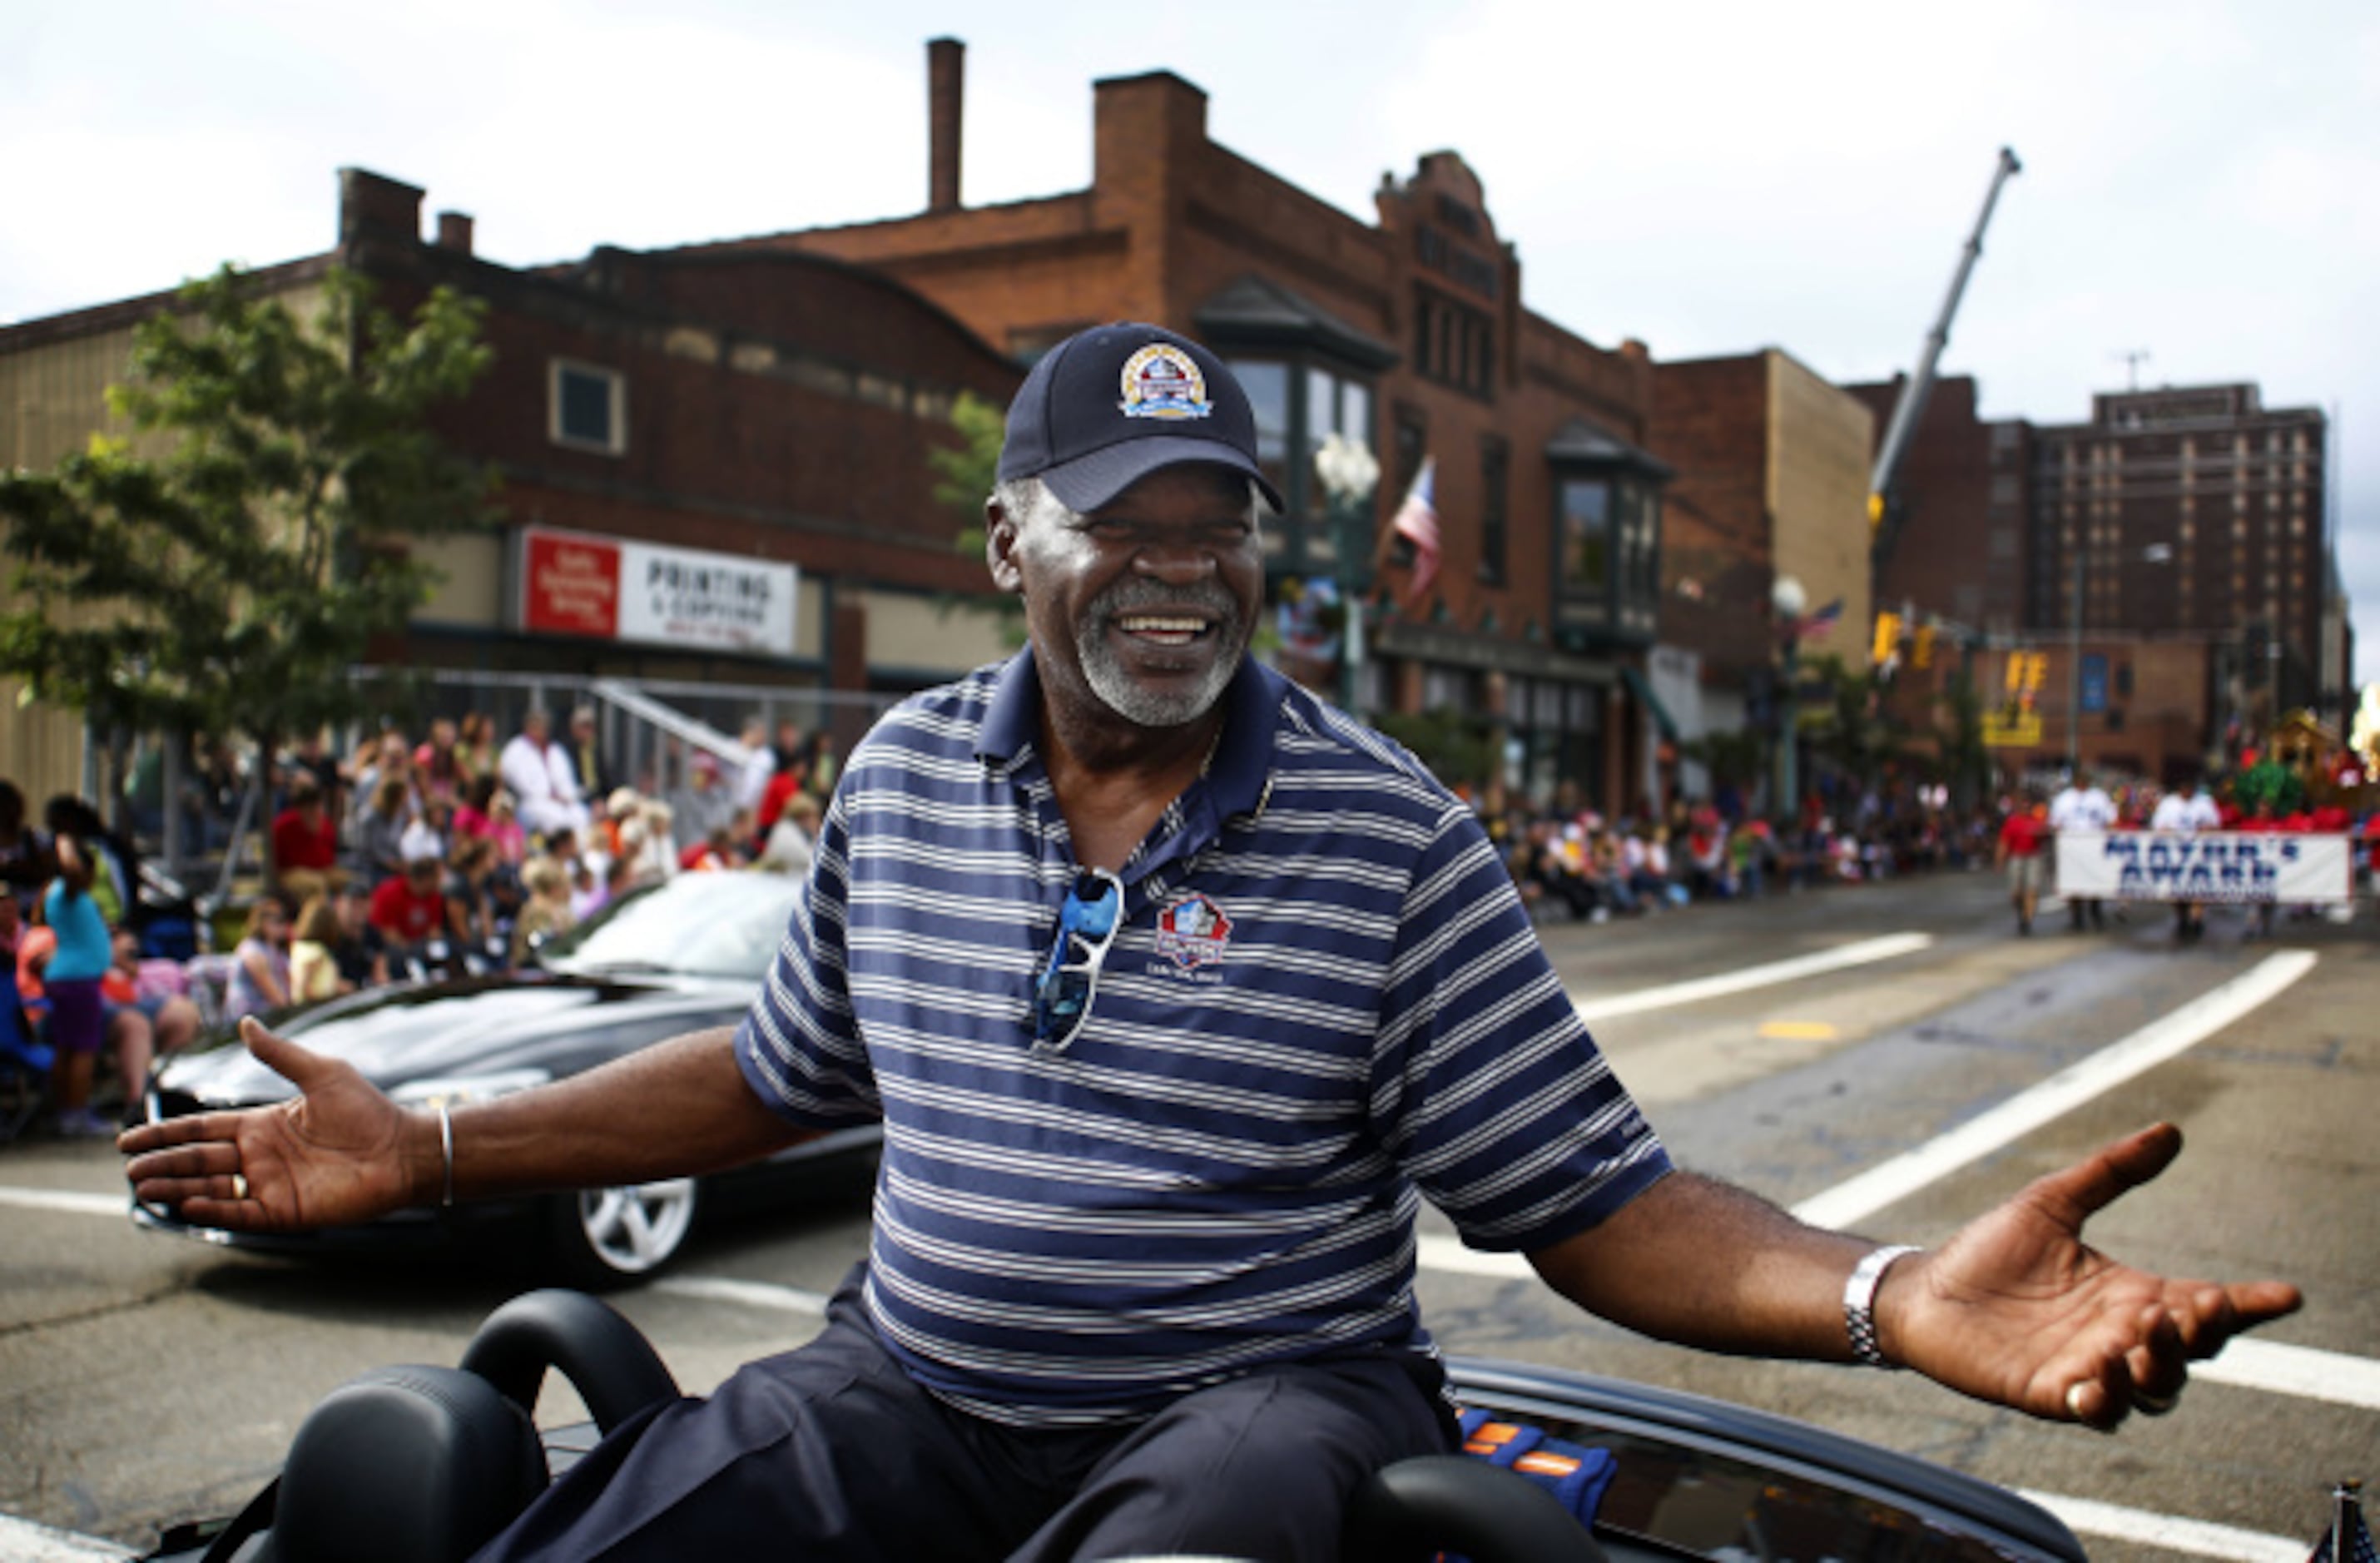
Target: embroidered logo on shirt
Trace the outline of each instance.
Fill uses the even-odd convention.
[[[1220,963],[1232,931],[1232,922],[1216,903],[1204,893],[1194,892],[1176,899],[1163,909],[1157,919],[1157,951],[1185,971]]]
[[[1171,420],[1208,418],[1212,411],[1201,369],[1187,354],[1170,344],[1157,342],[1140,350],[1128,358],[1122,371],[1120,409],[1127,418],[1149,418]]]

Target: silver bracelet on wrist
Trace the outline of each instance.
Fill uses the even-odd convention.
[[[454,1204],[454,1174],[455,1169],[453,1132],[449,1106],[442,1100],[436,1108],[440,1125],[443,1170],[442,1207],[451,1207]]]
[[[1913,1245],[1888,1245],[1873,1249],[1859,1261],[1847,1280],[1843,1295],[1843,1313],[1853,1361],[1865,1365],[1891,1371],[1900,1365],[1887,1359],[1879,1347],[1874,1311],[1875,1299],[1886,1272],[1897,1259],[1921,1250]]]

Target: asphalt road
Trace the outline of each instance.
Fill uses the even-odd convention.
[[[1853,1224],[1881,1239],[1936,1242],[1969,1215],[2123,1131],[2162,1117],[2183,1126],[2190,1146],[2168,1176],[2102,1215],[2091,1232],[2110,1252],[2176,1274],[2286,1277],[2306,1289],[2311,1305],[2263,1337],[2279,1346],[2193,1384],[2177,1415],[2104,1436],[1982,1407],[1903,1375],[1717,1358],[1652,1343],[1578,1315],[1536,1285],[1428,1243],[1421,1293],[1433,1328],[1449,1350],[1513,1357],[1654,1381],[1798,1416],[2064,1502],[2108,1506],[2083,1537],[2095,1558],[2298,1557],[2324,1522],[2331,1480],[2380,1473],[2380,924],[2285,923],[2273,943],[2243,943],[2241,922],[2217,912],[2205,943],[2178,950],[2146,910],[2103,933],[2073,935],[2056,917],[2017,939],[1995,879],[1980,874],[1904,880],[1545,932],[1557,968],[1680,1159],[1793,1206],[1908,1152],[1933,1156]],[[517,1286],[516,1275],[454,1265],[312,1265],[258,1258],[134,1230],[121,1213],[115,1156],[104,1146],[31,1141],[0,1150],[0,1512],[140,1546],[173,1520],[234,1508],[270,1475],[306,1409],[358,1370],[385,1362],[452,1362],[477,1321]],[[668,1279],[614,1299],[652,1337],[685,1387],[705,1389],[747,1357],[802,1340],[817,1327],[805,1297],[827,1290],[865,1245],[865,1174],[831,1177],[799,1207],[709,1222]],[[2199,1040],[1970,1157],[1942,1140],[2125,1039],[2156,1041],[2191,1006],[2300,951],[2312,967]],[[1902,951],[1797,978],[1767,970],[1775,963],[1853,950],[1888,936],[1907,936]],[[544,1415],[573,1414],[565,1394]]]

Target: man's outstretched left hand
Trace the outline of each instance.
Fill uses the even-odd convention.
[[[1877,1299],[1878,1325],[1887,1354],[1962,1393],[2050,1418],[2111,1430],[2136,1410],[2151,1415],[2169,1409],[2187,1381],[2189,1362],[2213,1357],[2234,1334],[2296,1311],[2302,1300],[2296,1287],[2274,1280],[2228,1284],[2164,1278],[2115,1262],[2082,1242],[2082,1226],[2091,1216],[2165,1170],[2182,1146],[2179,1129],[2159,1123],[2032,1184],[2006,1204],[1966,1226],[1944,1247],[1894,1265]]]

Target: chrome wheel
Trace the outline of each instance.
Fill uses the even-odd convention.
[[[624,1278],[646,1275],[665,1265],[682,1246],[696,1215],[697,1191],[693,1179],[680,1179],[633,1186],[583,1191],[576,1198],[577,1224],[587,1259],[612,1276]]]

